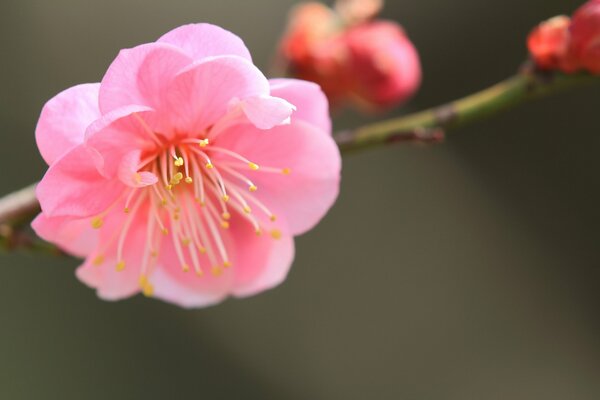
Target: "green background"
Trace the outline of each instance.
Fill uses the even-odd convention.
[[[398,146],[345,157],[341,197],[332,211],[318,228],[297,240],[297,258],[288,280],[276,289],[245,301],[232,300],[213,308],[191,311],[139,297],[118,303],[102,302],[73,276],[76,260],[29,254],[0,255],[0,399],[121,399],[144,398],[253,399],[513,399],[600,399],[600,231],[600,157],[599,85],[548,98],[451,134],[446,143],[432,147]],[[0,5],[0,160],[2,192],[9,192],[39,179],[46,168],[36,150],[33,132],[41,107],[54,94],[77,83],[98,81],[120,48],[154,40],[163,33],[186,22],[205,21],[221,25],[243,37],[260,67],[266,69],[292,0],[195,0],[145,1],[3,0]],[[526,55],[524,40],[530,28],[543,19],[574,10],[582,1],[524,0],[396,0],[388,2],[384,16],[402,22],[421,52],[424,69],[423,89],[402,112],[435,105],[480,89],[514,73]],[[337,128],[354,127],[362,118],[348,113],[337,120]]]

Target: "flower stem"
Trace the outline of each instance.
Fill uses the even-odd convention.
[[[600,80],[596,77],[585,74],[577,74],[569,75],[527,70],[525,69],[518,74],[482,91],[444,105],[401,117],[379,122],[361,127],[351,131],[342,132],[335,137],[343,153],[356,151],[397,142],[440,142],[444,137],[444,132],[490,116],[518,105],[525,102],[557,92],[573,86]]]
[[[518,74],[487,89],[441,106],[401,117],[375,123],[352,130],[340,132],[334,136],[342,152],[348,153],[398,142],[436,143],[442,141],[447,131],[490,116],[530,100],[549,95],[574,86],[600,81],[597,77],[585,74],[566,75],[557,73],[535,71],[530,68],[525,68]],[[28,227],[30,221],[39,211],[39,205],[35,195],[35,184],[0,198],[0,249],[11,251],[17,249],[25,249],[45,252],[60,253],[54,247],[38,239]]]

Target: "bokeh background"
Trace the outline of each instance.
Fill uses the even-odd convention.
[[[432,147],[398,146],[345,157],[342,192],[337,205],[318,228],[297,240],[297,259],[288,280],[279,288],[245,301],[232,300],[213,308],[191,311],[139,297],[115,304],[100,301],[72,275],[77,260],[30,254],[2,254],[0,263],[0,399],[119,399],[148,398],[257,399],[546,399],[600,399],[600,173],[600,85],[545,99],[452,134],[446,143]],[[266,69],[292,0],[106,0],[97,2],[68,0],[3,0],[0,5],[0,188],[7,193],[41,178],[45,167],[35,148],[33,132],[42,104],[54,94],[77,83],[98,81],[120,48],[148,42],[184,22],[207,21],[224,26],[244,38],[258,65]],[[500,2],[476,0],[389,0],[383,16],[402,22],[421,52],[425,81],[419,95],[400,113],[441,103],[482,88],[512,74],[525,58],[524,37],[542,19],[574,10],[582,0],[507,0]],[[337,128],[351,127],[362,120],[349,112],[337,119]]]

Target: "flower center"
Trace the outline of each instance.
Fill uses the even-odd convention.
[[[185,139],[176,144],[165,146],[142,160],[134,177],[141,184],[141,173],[150,172],[158,178],[158,182],[149,186],[128,189],[117,203],[124,204],[124,211],[127,215],[110,240],[104,243],[94,261],[95,266],[104,263],[103,252],[116,243],[117,259],[116,270],[121,271],[126,268],[123,252],[126,239],[134,220],[146,218],[145,243],[140,279],[141,287],[145,295],[152,296],[153,288],[149,280],[155,266],[162,240],[171,240],[182,271],[189,272],[192,268],[198,277],[202,277],[208,269],[214,276],[220,276],[224,269],[232,266],[224,231],[230,228],[233,215],[236,223],[247,223],[258,236],[267,230],[273,239],[281,238],[281,232],[270,225],[278,219],[256,195],[259,188],[248,176],[251,172],[290,175],[290,169],[260,166],[242,155],[228,149],[211,144],[208,138],[198,139]],[[92,220],[92,227],[99,229],[103,224],[103,218],[111,211],[112,207]]]

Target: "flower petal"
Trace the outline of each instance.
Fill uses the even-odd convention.
[[[144,150],[156,148],[156,142],[151,138],[156,135],[153,127],[156,113],[151,108],[144,106],[131,105],[116,109],[104,115],[88,127],[85,136],[85,144],[90,150],[91,154],[100,173],[107,178],[112,178],[117,175],[119,166],[123,157],[132,150]]]
[[[142,260],[142,253],[140,249],[144,247],[145,235],[145,220],[140,217],[133,221],[124,242],[122,260],[117,260],[117,251],[118,241],[114,239],[115,233],[120,232],[128,215],[121,212],[122,207],[118,207],[115,211],[109,214],[105,219],[104,225],[100,231],[99,245],[97,251],[89,256],[86,260],[76,271],[76,276],[85,284],[96,289],[98,296],[104,300],[115,301],[130,297],[140,292],[140,280]],[[124,261],[125,268],[118,271],[116,267],[119,261]]]
[[[165,91],[174,76],[183,68],[191,63],[192,59],[176,47],[165,43],[148,43],[133,48],[122,50],[110,66],[101,83],[99,98],[100,111],[104,114],[115,109],[133,104],[138,105],[144,105],[159,110],[165,95]]]
[[[74,86],[60,93],[48,101],[43,108],[36,129],[36,141],[41,154],[45,161],[50,165],[73,147],[83,142],[85,130],[94,120],[100,117],[98,102],[99,83]]]
[[[257,128],[266,130],[278,125],[289,124],[291,120],[291,115],[297,109],[294,105],[281,98],[263,95],[248,98],[239,102],[239,105],[246,116]]]
[[[141,150],[134,150],[124,155],[120,163],[118,174],[119,178],[125,185],[137,188],[152,185],[158,182],[158,177],[154,174],[146,171],[138,172],[141,162]]]
[[[255,194],[261,201],[286,220],[291,233],[295,235],[303,233],[313,227],[325,214],[333,204],[339,192],[341,161],[339,150],[332,137],[314,126],[302,121],[297,121],[289,125],[279,126],[267,131],[262,131],[249,125],[234,126],[216,138],[215,145],[237,152],[260,166],[282,168],[289,168],[290,174],[255,171],[248,171],[247,176],[257,185],[258,190]],[[217,165],[220,159],[215,156],[212,161]]]
[[[272,288],[283,282],[287,276],[294,258],[294,242],[292,236],[286,235],[276,240],[269,235],[257,236],[252,229],[245,229],[243,233],[239,231],[231,233],[235,236],[233,267],[235,274],[235,280],[232,292],[236,297],[247,297]]]
[[[47,241],[55,244],[63,250],[77,257],[85,257],[91,253],[97,245],[98,239],[98,231],[93,229],[89,219],[73,219],[66,217],[58,217],[50,218],[41,213],[33,221],[31,225],[38,236]]]
[[[123,190],[123,184],[117,180],[107,180],[99,173],[88,149],[83,145],[78,145],[54,163],[49,169],[42,180],[37,186],[36,193],[41,205],[42,210],[47,217],[68,216],[84,218],[93,216],[103,211],[117,199]]]
[[[329,106],[327,98],[319,86],[315,83],[301,80],[289,79],[270,79],[271,95],[282,98],[295,105],[297,109],[292,116],[292,121],[297,120],[302,120],[316,126],[326,133],[331,135],[331,118],[329,112]]]
[[[243,41],[236,35],[217,26],[205,23],[185,25],[177,28],[163,35],[157,42],[169,43],[178,47],[195,60],[200,60],[207,57],[223,55],[235,55],[246,59],[252,61],[251,56]]]
[[[220,56],[205,59],[190,66],[177,75],[168,91],[168,101],[170,117],[175,130],[196,135],[222,118],[230,108],[231,104],[236,98],[242,100],[252,96],[268,95],[269,91],[268,81],[260,71],[248,61],[236,56]]]

